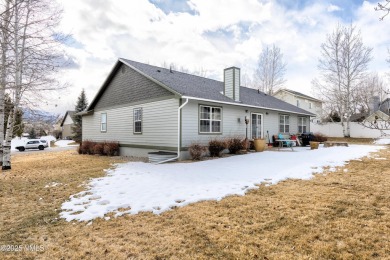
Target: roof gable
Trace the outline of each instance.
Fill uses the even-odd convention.
[[[273,95],[275,95],[280,92],[286,92],[294,96],[303,97],[301,98],[309,99],[314,101],[323,103],[324,102],[320,100],[304,94],[299,92],[288,89],[280,89]]]
[[[62,127],[65,121],[68,116],[73,120],[71,121],[74,121],[75,111],[67,111],[64,116],[61,122],[60,126]]]

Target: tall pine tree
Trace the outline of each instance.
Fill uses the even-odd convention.
[[[73,117],[74,125],[72,128],[73,134],[73,140],[76,142],[81,142],[82,140],[82,116],[78,115],[76,115]],[[83,89],[78,98],[75,108],[75,114],[76,114],[83,111],[88,107],[88,102],[85,93],[84,89]]]

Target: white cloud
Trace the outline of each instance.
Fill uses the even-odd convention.
[[[75,40],[82,44],[83,48],[68,47],[69,54],[77,59],[78,69],[64,71],[60,78],[73,84],[57,111],[62,112],[68,109],[72,109],[81,88],[85,88],[90,102],[119,56],[160,66],[164,62],[173,63],[193,70],[201,68],[206,69],[209,75],[215,75],[218,79],[222,79],[222,68],[233,65],[240,66],[243,74],[252,75],[254,70],[257,58],[265,44],[275,44],[280,47],[288,64],[286,87],[311,94],[311,80],[315,77],[320,45],[324,41],[326,34],[331,32],[337,23],[344,23],[336,16],[341,7],[320,2],[308,5],[300,10],[286,8],[273,1],[260,2],[255,0],[238,1],[230,0],[205,1],[199,0],[187,0],[195,14],[185,13],[164,12],[155,5],[146,0],[130,1],[125,0],[105,1],[87,0],[83,1],[71,0],[56,0],[61,2],[65,10],[62,27],[65,32],[71,32]],[[384,71],[388,68],[383,54],[390,40],[390,36],[385,31],[389,21],[378,22],[378,13],[373,12],[373,5],[365,1],[354,13],[356,18],[354,22],[361,28],[364,42],[373,47],[375,56],[371,67],[378,71]]]
[[[330,12],[340,11],[343,9],[341,8],[340,7],[336,5],[331,4],[327,7],[327,11]]]

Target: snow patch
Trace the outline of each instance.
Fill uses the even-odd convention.
[[[61,183],[52,182],[50,183],[46,185],[45,184],[45,188],[55,187],[59,185],[61,185]]]
[[[181,207],[195,202],[207,200],[219,200],[230,195],[244,195],[248,190],[256,188],[262,183],[269,185],[288,179],[309,179],[313,177],[313,171],[323,174],[324,168],[333,169],[346,165],[346,161],[360,158],[384,148],[383,146],[352,145],[348,147],[336,147],[313,150],[303,147],[296,147],[294,152],[280,152],[268,151],[260,153],[255,153],[192,163],[174,163],[158,165],[139,162],[133,162],[117,164],[115,169],[107,170],[107,177],[92,179],[87,187],[89,191],[84,191],[71,196],[69,201],[63,203],[60,216],[68,221],[76,220],[81,221],[89,221],[96,218],[104,218],[107,213],[114,212],[116,216],[127,214],[136,214],[143,211],[149,211],[158,214],[176,207]]]
[[[375,139],[374,144],[376,144],[385,145],[390,144],[390,138],[381,138],[376,140]]]
[[[78,144],[69,145],[70,143],[74,143],[74,141],[72,140],[60,140],[56,142],[55,141],[55,145],[59,147],[65,147],[74,146],[78,146]]]

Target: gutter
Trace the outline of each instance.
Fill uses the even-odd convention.
[[[181,111],[184,106],[189,102],[189,98],[186,98],[186,100],[178,109],[178,139],[177,152],[177,156],[173,158],[156,163],[156,164],[160,164],[171,161],[176,160],[180,158],[180,148],[181,131],[180,132],[181,126]]]
[[[310,114],[295,112],[287,110],[276,109],[272,108],[258,106],[248,105],[244,104],[221,101],[219,101],[208,99],[199,98],[186,96],[181,97],[184,98],[194,100],[209,102],[216,103],[232,105],[244,107],[255,108],[274,111],[281,112],[283,112],[301,115],[312,116],[317,116],[314,114]]]

